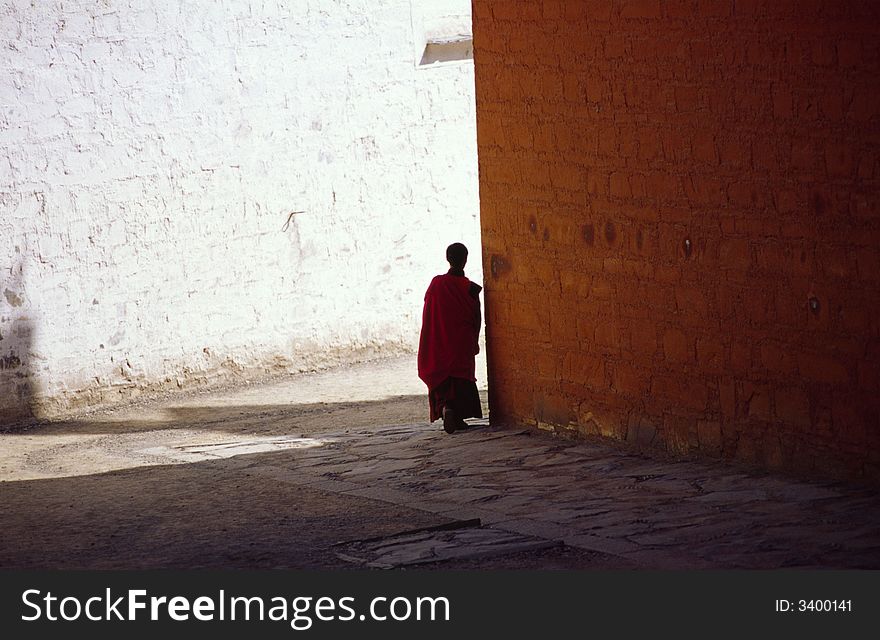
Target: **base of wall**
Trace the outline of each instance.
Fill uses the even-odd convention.
[[[743,472],[759,474],[777,473],[804,481],[829,480],[865,486],[875,489],[880,487],[880,465],[867,461],[860,465],[854,464],[852,460],[833,456],[815,450],[812,455],[784,458],[772,456],[753,441],[740,452],[696,449],[683,450],[665,441],[659,433],[649,439],[639,436],[638,430],[629,429],[622,435],[611,435],[577,423],[555,424],[538,420],[501,414],[497,409],[490,413],[490,425],[499,427],[525,428],[568,440],[576,439],[608,446],[621,447],[632,454],[643,455],[670,461],[701,461],[732,467],[732,472]],[[768,457],[774,457],[773,464],[768,464]]]
[[[414,353],[410,345],[394,343],[359,347],[331,349],[294,359],[280,354],[245,363],[229,358],[213,366],[197,369],[183,367],[174,375],[168,375],[160,380],[133,379],[62,392],[52,396],[36,394],[25,402],[6,406],[0,405],[0,428],[18,428],[38,421],[69,419],[134,401],[157,399],[185,391],[199,390],[212,391],[244,384],[257,384],[271,381],[288,375],[318,371],[334,367],[360,363]]]

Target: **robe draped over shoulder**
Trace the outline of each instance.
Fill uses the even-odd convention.
[[[482,321],[478,295],[482,288],[464,276],[447,273],[433,278],[425,295],[418,356],[418,375],[431,391],[450,377],[475,381],[475,356],[479,351],[478,339]]]

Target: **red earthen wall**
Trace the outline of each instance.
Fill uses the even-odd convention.
[[[880,2],[726,0],[473,0],[481,209],[491,418],[623,439],[677,453],[695,453],[827,476],[877,478],[880,467],[880,95]]]

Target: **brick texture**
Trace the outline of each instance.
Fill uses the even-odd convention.
[[[493,419],[544,426],[551,421],[559,431],[607,435],[680,453],[724,457],[772,468],[851,478],[877,478],[880,473],[880,128],[880,5],[871,2],[671,1],[564,2],[557,0],[474,0],[474,21],[477,124],[491,410]]]

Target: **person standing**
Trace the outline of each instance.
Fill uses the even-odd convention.
[[[475,357],[479,352],[479,335],[482,322],[479,295],[482,288],[464,275],[468,252],[462,243],[453,243],[446,249],[446,258],[450,266],[447,273],[434,277],[427,290],[425,296],[418,354],[418,376],[428,386],[431,423],[442,417],[444,430],[448,433],[466,427],[465,418],[474,417],[482,418],[482,409],[476,385],[475,368]]]

